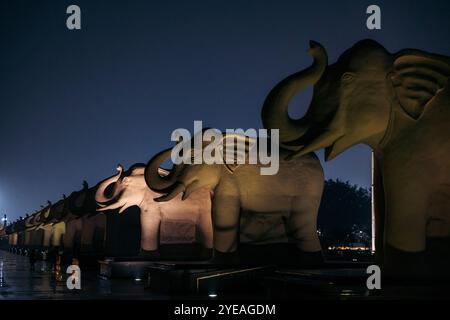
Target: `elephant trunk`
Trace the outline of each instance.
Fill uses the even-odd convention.
[[[168,201],[174,198],[179,194],[183,192],[185,192],[186,188],[185,188],[184,184],[180,183],[176,183],[174,186],[168,193],[154,199],[155,201],[159,202],[163,202]]]
[[[168,193],[173,190],[176,186],[176,179],[179,173],[182,169],[182,165],[174,165],[173,169],[166,175],[160,175],[164,172],[160,168],[163,162],[170,158],[172,148],[169,148],[159,153],[152,158],[148,163],[145,169],[144,175],[146,183],[150,189],[156,192],[163,193]]]
[[[114,184],[117,183],[121,176],[123,171],[123,167],[119,164],[117,167],[117,171],[118,171],[117,175],[111,177],[106,179],[100,183],[95,195],[95,199],[98,204],[102,206],[106,205],[109,202],[115,198],[117,192],[115,187],[111,195],[106,195],[106,190],[110,185],[114,183]]]
[[[326,51],[322,45],[314,41],[310,41],[310,48],[308,52],[314,59],[313,65],[304,70],[289,76],[276,85],[271,91],[265,101],[262,110],[262,119],[264,127],[270,129],[280,129],[279,136],[282,143],[290,142],[299,138],[308,130],[307,116],[297,120],[290,118],[288,111],[289,103],[294,96],[300,91],[305,89],[308,85],[314,85],[320,79],[328,64],[328,60]]]

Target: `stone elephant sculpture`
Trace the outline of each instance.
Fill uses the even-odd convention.
[[[61,221],[62,217],[59,210],[55,209],[60,208],[58,204],[53,204],[49,201],[47,201],[47,206],[42,209],[40,221],[42,222],[41,228],[44,230],[43,247],[48,248],[53,248],[57,249],[63,247],[64,238],[65,234],[65,222]],[[63,203],[61,201],[59,204]]]
[[[212,248],[211,198],[210,190],[204,188],[195,193],[189,201],[181,201],[181,196],[170,202],[160,204],[152,199],[161,195],[147,188],[144,177],[144,165],[136,164],[126,171],[119,164],[117,175],[110,177],[99,183],[95,198],[100,207],[98,211],[118,209],[120,214],[132,206],[138,206],[141,212],[140,216],[141,228],[141,253],[152,256],[159,247],[159,244],[177,244],[200,243],[207,250]],[[165,174],[164,170],[160,169],[161,174]]]
[[[73,222],[75,225],[75,229],[80,235],[80,254],[100,255],[104,252],[105,244],[106,216],[102,213],[96,211],[96,203],[95,199],[96,187],[90,188],[87,182],[83,180],[83,187],[81,190],[73,192],[68,198],[68,207],[72,215],[76,216],[77,218],[68,223],[68,229],[70,229]]]
[[[24,242],[23,244],[26,246],[30,246],[32,245],[32,241],[33,233],[35,232],[36,226],[34,222],[35,214],[31,214],[33,215],[26,215],[25,218],[24,240]]]
[[[42,228],[43,214],[42,210],[30,216],[30,218],[25,221],[27,228],[26,232],[27,232],[25,236],[26,240],[25,241],[27,245],[34,247],[42,247],[43,245],[45,230]],[[28,234],[28,241],[27,239]]]
[[[292,151],[289,158],[294,158],[325,147],[325,159],[330,160],[353,145],[360,143],[369,145],[374,151],[378,175],[375,188],[377,218],[377,251],[385,269],[395,274],[407,272],[426,274],[435,269],[444,261],[450,261],[450,246],[448,241],[450,234],[450,95],[449,91],[450,57],[412,49],[402,50],[396,53],[390,53],[380,44],[372,40],[362,40],[344,52],[334,64],[328,65],[326,49],[318,43],[311,40],[309,52],[315,60],[311,67],[289,76],[277,84],[268,95],[262,109],[262,119],[265,128],[279,128],[281,144]],[[288,105],[293,96],[310,85],[314,86],[312,100],[306,115],[300,119],[291,119],[288,114]],[[435,251],[434,241],[446,243],[440,251]]]
[[[64,250],[64,254],[78,254],[79,250],[81,246],[81,233],[82,227],[81,220],[75,215],[71,213],[69,206],[69,199],[64,194],[62,199],[53,205],[51,210],[50,215],[55,222],[54,227],[59,224],[61,227],[54,228],[55,234],[54,232],[52,242],[57,243],[61,241],[63,242]],[[62,225],[64,225],[63,229]]]
[[[171,157],[171,149],[167,149],[154,156],[148,163],[145,172],[146,181],[150,189],[165,194],[156,201],[168,201],[183,194],[183,199],[189,199],[199,188],[208,188],[213,190],[212,211],[214,238],[215,260],[233,261],[237,255],[242,262],[248,257],[241,255],[244,260],[240,259],[238,248],[239,243],[250,249],[248,258],[263,245],[282,243],[289,243],[295,245],[294,252],[300,255],[301,252],[310,253],[321,256],[321,249],[316,228],[317,215],[323,188],[323,171],[319,160],[313,153],[300,157],[289,163],[281,158],[278,173],[274,175],[260,175],[262,163],[233,165],[219,164],[175,164],[169,174],[163,177],[159,171],[160,165]],[[281,150],[280,154],[286,156],[286,151]],[[224,134],[223,141],[229,138]],[[192,148],[192,152],[197,152]]]
[[[17,246],[18,244],[18,233],[16,232],[14,232],[9,235],[9,245],[12,246]]]

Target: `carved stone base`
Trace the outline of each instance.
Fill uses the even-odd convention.
[[[98,261],[100,266],[99,271],[99,276],[103,278],[130,278],[138,280],[145,279],[147,272],[147,268],[154,262],[147,259],[140,259],[137,257],[130,257],[128,258],[107,258],[103,260]]]
[[[139,255],[130,257],[109,257],[103,260],[99,261],[100,268],[99,276],[107,278],[133,278],[142,279],[147,276],[147,268],[156,261],[190,261],[194,263],[198,262],[203,264],[208,262],[212,256],[212,249],[208,249],[196,244],[188,245],[185,244],[181,245],[162,245],[159,250],[152,251],[140,250]]]

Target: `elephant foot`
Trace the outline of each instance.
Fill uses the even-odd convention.
[[[150,260],[156,260],[160,259],[160,254],[158,250],[148,250],[140,249],[139,256],[142,257],[148,258]]]
[[[428,239],[427,246],[427,250],[423,252],[406,252],[387,245],[385,249],[384,260],[381,267],[381,271],[382,275],[387,281],[394,282],[410,283],[414,281],[422,281],[426,282],[431,281],[450,281],[450,276],[448,272],[450,268],[450,256],[448,247],[443,250],[440,250],[441,248],[433,246],[433,242]]]
[[[383,263],[381,267],[381,273],[383,278],[390,282],[408,282],[413,279],[417,279],[421,278],[426,274],[424,262],[424,253],[420,252],[406,252],[395,248],[389,245],[386,245]]]

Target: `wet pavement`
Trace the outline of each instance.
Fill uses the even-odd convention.
[[[341,267],[330,269],[297,269],[293,270],[279,269],[255,279],[250,286],[254,290],[248,292],[243,289],[241,283],[230,292],[220,291],[220,296],[224,298],[245,299],[253,298],[302,299],[372,300],[433,299],[450,299],[450,281],[392,283],[383,281],[382,290],[368,290],[366,286],[367,274],[364,268],[347,268]],[[139,281],[132,279],[100,279],[96,271],[81,271],[81,290],[69,290],[66,285],[67,275],[64,267],[61,281],[56,281],[50,263],[42,261],[36,262],[34,271],[30,270],[29,258],[0,250],[0,300],[17,300],[56,299],[63,300],[110,299],[141,300],[194,299],[210,299],[207,293],[172,295],[153,292],[146,288],[147,282],[144,278]],[[240,295],[235,291],[239,288],[243,290]],[[227,285],[227,280],[223,280],[220,284]],[[212,288],[218,284],[211,284]],[[256,293],[255,288],[260,288]]]
[[[66,280],[69,275],[64,273],[64,267],[62,281],[55,281],[49,262],[37,261],[35,265],[35,271],[31,271],[28,257],[13,254],[6,251],[0,250],[0,300],[12,299],[17,300],[42,299],[118,299],[149,300],[168,298],[163,295],[152,293],[145,289],[145,279],[139,282],[132,279],[117,279],[107,280],[99,278],[95,271],[85,271],[81,270],[81,290],[69,290],[66,285]]]

